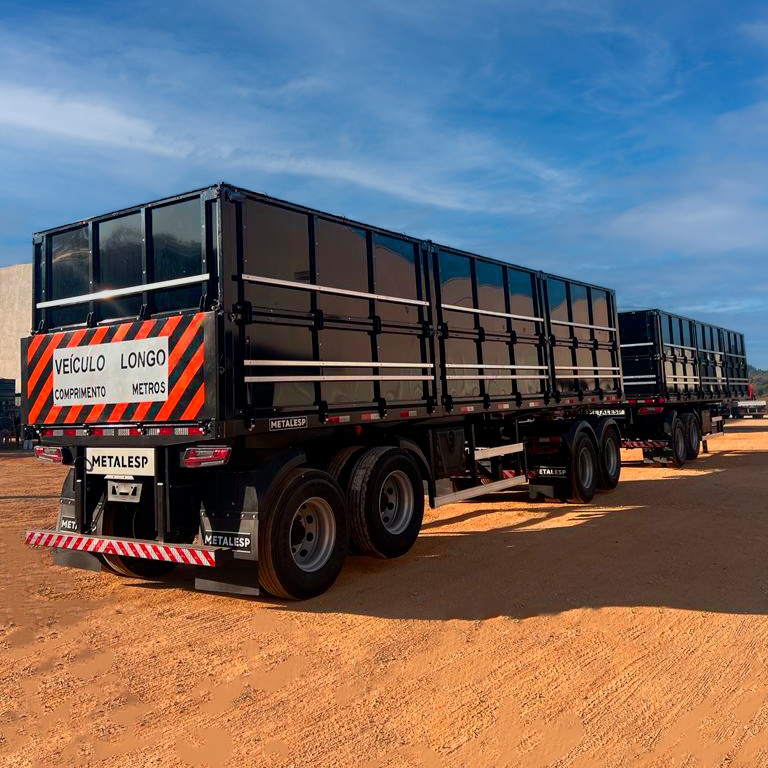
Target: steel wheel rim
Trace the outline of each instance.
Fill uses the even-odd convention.
[[[395,470],[388,475],[382,484],[379,500],[379,512],[382,524],[387,532],[394,535],[399,535],[405,531],[412,519],[415,507],[413,487],[407,474],[400,470]]]
[[[311,497],[303,502],[294,513],[290,530],[290,548],[293,561],[300,570],[307,573],[316,572],[326,565],[332,554],[336,540],[336,522],[331,505],[324,499],[319,497]]]
[[[583,488],[589,488],[591,487],[594,475],[594,468],[590,453],[587,447],[585,445],[578,454],[578,473],[580,482]]]
[[[619,452],[617,448],[615,440],[610,439],[606,441],[604,457],[605,455],[606,469],[610,477],[611,476],[615,475],[617,471],[619,463]]]

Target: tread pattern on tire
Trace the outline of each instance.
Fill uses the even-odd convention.
[[[354,466],[355,461],[355,456],[365,450],[365,446],[347,446],[336,453],[328,465],[326,470],[332,477],[338,481],[341,486],[343,491],[347,491],[346,485],[349,477],[345,477]]]
[[[348,492],[351,533],[351,537],[357,551],[363,554],[370,554],[380,557],[385,556],[377,550],[371,538],[365,516],[365,502],[367,494],[371,471],[376,464],[387,452],[397,450],[391,447],[378,447],[369,450],[360,458],[353,469]]]
[[[685,463],[687,456],[687,438],[683,421],[680,417],[676,417],[672,424],[671,439],[671,457],[673,466],[680,469]],[[675,434],[678,429],[682,430],[683,434],[685,449],[685,454],[681,459],[676,454],[676,439]]]
[[[572,493],[571,500],[580,503],[590,503],[594,497],[597,485],[597,477],[600,469],[598,453],[594,443],[587,432],[582,431],[577,434],[573,444],[573,453],[571,461],[572,481]],[[578,489],[578,476],[577,461],[579,453],[580,443],[585,439],[592,448],[593,468],[593,477],[592,492],[582,495]]]
[[[406,450],[395,447],[377,447],[368,450],[357,461],[350,477],[348,497],[351,535],[349,548],[356,553],[386,558],[400,557],[410,550],[419,534],[423,518],[424,506],[423,481],[418,465],[412,455]],[[379,506],[381,489],[378,485],[388,477],[389,473],[398,470],[408,476],[413,495],[410,501],[413,505],[410,517],[403,528],[396,533],[387,530],[380,516]],[[378,487],[370,487],[374,481]]]
[[[687,460],[693,460],[697,459],[701,448],[701,430],[698,418],[694,413],[683,414],[684,429],[686,436],[686,456]],[[694,452],[693,447],[690,442],[690,429],[692,424],[695,424],[698,431],[698,444]]]
[[[616,481],[603,482],[606,475],[603,459],[603,453],[602,449],[605,441],[601,441],[598,451],[598,480],[596,484],[596,489],[604,491],[613,490],[618,484],[621,473],[621,437],[618,428],[608,427],[604,435],[611,431],[617,438],[618,466],[618,471]]]

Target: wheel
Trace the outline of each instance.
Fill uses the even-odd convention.
[[[349,533],[345,497],[337,481],[326,472],[314,469],[296,468],[287,473],[268,494],[259,526],[259,583],[266,591],[277,597],[292,599],[307,599],[323,593],[336,581],[347,553]]]
[[[572,501],[587,503],[591,501],[595,495],[598,472],[598,464],[597,455],[594,444],[587,433],[582,431],[577,434],[572,447],[571,458]]]
[[[153,504],[148,501],[149,495],[144,487],[141,501],[137,504],[102,500],[104,507],[101,533],[106,536],[152,540],[156,535]],[[148,579],[158,578],[170,572],[176,567],[176,563],[116,555],[100,555],[103,562],[114,572],[123,576]]]
[[[351,542],[357,552],[387,558],[398,557],[408,552],[415,542],[422,524],[424,509],[424,501],[422,480],[417,465],[410,455],[400,449],[380,447],[368,450],[359,458],[351,474],[348,493],[351,530]]]
[[[682,417],[686,439],[686,458],[689,460],[695,460],[699,455],[701,447],[701,431],[698,419],[695,414],[684,414]]]
[[[613,490],[618,484],[621,472],[621,439],[618,429],[612,426],[606,428],[602,435],[599,453],[599,471],[597,479],[597,489],[603,491]]]
[[[671,452],[672,464],[678,468],[682,467],[686,462],[688,445],[686,433],[682,418],[675,418],[672,425],[671,444]]]

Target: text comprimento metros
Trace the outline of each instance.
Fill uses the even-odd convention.
[[[54,405],[61,406],[127,403],[149,401],[165,401],[168,396],[168,337],[159,337],[62,349],[55,349],[53,356],[53,393]]]

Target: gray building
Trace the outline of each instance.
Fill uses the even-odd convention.
[[[14,386],[19,392],[20,382],[20,355],[19,346],[21,338],[29,334],[30,330],[32,310],[32,264],[19,264],[13,266],[0,268],[0,379],[10,379],[15,382]]]

